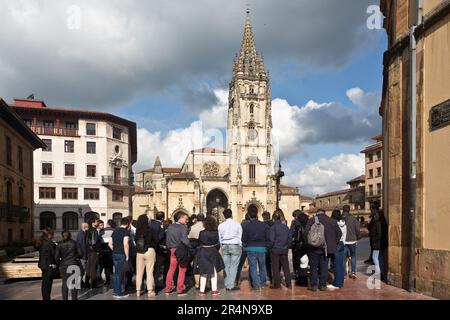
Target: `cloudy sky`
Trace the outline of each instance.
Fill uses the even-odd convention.
[[[152,167],[156,155],[160,155],[164,166],[180,166],[191,148],[207,145],[220,146],[224,144],[222,133],[226,119],[228,83],[230,79],[233,58],[239,50],[244,27],[246,3],[250,3],[252,24],[258,50],[264,55],[266,68],[270,70],[274,123],[274,133],[280,157],[287,175],[285,183],[300,187],[302,193],[312,195],[346,187],[346,181],[363,173],[363,159],[359,152],[381,129],[378,113],[382,76],[382,54],[385,49],[385,38],[383,30],[369,30],[366,26],[368,6],[379,2],[375,0],[190,0],[95,0],[1,0],[0,5],[2,16],[0,23],[0,96],[9,101],[14,97],[25,97],[32,93],[48,105],[92,109],[113,113],[138,123],[138,145],[139,159],[134,170]]]

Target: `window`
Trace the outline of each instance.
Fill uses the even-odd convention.
[[[122,131],[121,129],[117,127],[113,127],[113,138],[116,139],[121,140]]]
[[[74,153],[74,141],[70,140],[66,140],[65,143],[65,152],[68,153]]]
[[[73,231],[77,231],[79,227],[78,215],[74,212],[67,212],[63,213],[63,230]]]
[[[42,163],[42,176],[51,176],[53,175],[52,168],[52,163]]]
[[[25,237],[24,234],[24,229],[20,229],[20,240],[23,241]]]
[[[12,165],[12,151],[11,138],[7,136],[6,137],[6,161],[7,165]]]
[[[68,177],[74,177],[75,175],[75,165],[73,164],[65,164],[65,176]]]
[[[43,127],[48,128],[54,128],[54,121],[52,120],[44,120],[43,123]]]
[[[122,202],[123,200],[123,191],[119,190],[113,190],[112,195],[112,201],[118,202]]]
[[[372,179],[373,177],[373,169],[370,169],[369,172],[369,179]]]
[[[95,154],[96,152],[96,143],[94,142],[87,142],[87,153],[90,154]]]
[[[342,198],[340,197],[338,197],[338,204],[342,204]]]
[[[250,91],[249,89],[250,93],[250,94],[254,94],[255,93],[254,90],[254,86],[250,86]]]
[[[372,196],[373,194],[373,185],[369,185],[369,196]]]
[[[24,207],[24,191],[23,187],[19,187],[19,207],[22,208]]]
[[[254,104],[251,104],[250,107],[250,114],[252,114],[253,116],[254,112]]]
[[[42,212],[40,215],[40,230],[45,230],[43,229],[50,228],[55,229],[56,227],[56,217],[55,213],[51,212]]]
[[[87,165],[87,177],[96,177],[96,165]]]
[[[56,189],[53,187],[40,187],[39,190],[39,198],[42,199],[55,199],[56,197]]]
[[[12,190],[12,183],[9,181],[7,181],[6,184],[6,199],[7,207],[11,207],[13,205]]]
[[[62,199],[67,200],[77,200],[78,198],[78,189],[76,188],[62,188]]]
[[[369,162],[373,162],[373,155],[371,152],[368,156],[369,160]]]
[[[256,165],[252,164],[250,165],[249,166],[249,178],[250,182],[255,182],[256,172]]]
[[[53,151],[52,150],[52,140],[50,139],[43,139],[44,144],[45,142],[46,148],[42,150],[44,151],[49,152]]]
[[[382,171],[380,166],[378,169],[377,167],[377,177],[380,177],[382,175]]]
[[[381,151],[378,151],[377,154],[377,159],[380,160],[382,159]]]
[[[76,123],[72,122],[66,122],[65,125],[66,128],[69,129],[76,129]]]
[[[377,186],[377,195],[381,195],[382,189],[381,183],[378,183]]]
[[[84,199],[87,200],[99,200],[99,189],[86,188],[85,190],[84,188]]]
[[[23,150],[21,146],[18,146],[18,160],[19,172],[23,173]]]
[[[87,123],[86,126],[86,135],[96,135],[96,124],[92,123]]]

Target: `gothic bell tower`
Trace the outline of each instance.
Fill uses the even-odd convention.
[[[229,102],[227,132],[227,142],[230,155],[230,181],[236,188],[238,194],[242,192],[242,188],[246,186],[263,187],[267,194],[271,189],[273,170],[272,121],[269,74],[265,71],[263,57],[257,52],[251,25],[249,10],[247,10],[245,29],[240,51],[234,61],[232,79],[229,86]]]

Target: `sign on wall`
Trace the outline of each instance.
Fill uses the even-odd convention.
[[[431,131],[450,125],[450,100],[448,100],[443,103],[431,108],[430,113],[429,121],[430,125],[430,131]]]

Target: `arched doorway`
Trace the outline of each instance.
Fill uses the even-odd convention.
[[[224,221],[223,212],[224,210],[228,208],[228,199],[224,192],[218,189],[213,189],[213,190],[209,192],[206,198],[207,213],[208,215],[212,215],[216,218],[219,223]]]
[[[100,215],[96,212],[87,212],[86,214],[85,212],[84,218],[84,222],[88,223],[91,219],[99,219],[100,217]]]
[[[45,230],[43,229],[49,228],[56,229],[56,214],[53,212],[42,212],[40,215],[40,230]]]

